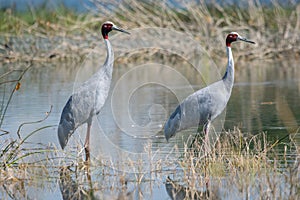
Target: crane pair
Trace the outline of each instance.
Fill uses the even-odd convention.
[[[97,115],[101,110],[107,98],[112,78],[114,55],[113,50],[108,38],[108,34],[113,30],[119,31],[125,33],[130,34],[130,33],[118,27],[111,22],[108,21],[102,24],[101,32],[106,45],[107,55],[105,62],[101,68],[79,87],[77,91],[73,94],[70,97],[63,109],[58,128],[58,136],[61,147],[64,149],[69,139],[76,129],[83,124],[87,123],[87,132],[84,147],[86,155],[86,161],[90,160],[90,132],[93,116]],[[164,127],[164,132],[167,142],[177,132],[193,126],[204,125],[204,132],[206,136],[209,131],[210,124],[225,108],[230,97],[234,81],[234,63],[231,48],[231,43],[239,40],[242,41],[255,44],[254,42],[242,37],[237,32],[232,32],[226,36],[226,45],[228,61],[225,74],[222,79],[208,86],[197,91],[189,96],[178,105],[174,112],[171,114]]]

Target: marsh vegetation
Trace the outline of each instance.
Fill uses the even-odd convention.
[[[12,9],[0,10],[0,134],[1,140],[0,165],[0,197],[6,199],[50,198],[83,199],[185,199],[298,199],[300,195],[300,141],[299,131],[300,115],[299,101],[300,97],[299,50],[300,42],[300,4],[291,4],[284,6],[274,1],[268,6],[257,1],[249,0],[240,6],[229,6],[201,1],[180,2],[177,6],[165,1],[134,1],[96,2],[90,12],[77,13],[63,6],[50,10],[45,6],[25,12],[18,12]],[[107,19],[131,31],[131,40],[125,40],[118,35],[111,38],[116,55],[112,97],[119,91],[116,102],[110,99],[98,119],[100,126],[94,128],[94,155],[91,163],[87,166],[82,157],[82,135],[75,137],[69,148],[62,152],[57,143],[57,126],[61,109],[76,84],[84,80],[98,68],[105,58],[99,27]],[[226,63],[224,40],[227,32],[236,31],[257,42],[256,46],[241,45],[233,51],[237,67],[236,83],[226,112],[214,126],[219,138],[211,145],[210,153],[201,155],[201,137],[198,145],[191,147],[190,142],[197,131],[193,129],[178,134],[169,144],[164,139],[162,133],[156,130],[162,127],[165,119],[183,96],[216,80],[223,74]],[[128,124],[134,130],[137,124],[144,128],[153,121],[153,126],[146,130],[155,132],[155,137],[141,140],[126,134],[115,120],[112,105],[123,106],[130,111],[135,124]],[[166,82],[176,82],[169,69],[173,69],[188,80],[188,85],[177,84],[167,89],[153,83],[151,76],[163,75]],[[124,86],[146,81],[149,85],[137,85],[128,104],[121,104],[127,101],[126,94],[132,91]],[[117,109],[119,118],[126,122],[127,118],[121,109]],[[136,66],[146,66],[148,71],[137,71]],[[170,67],[153,68],[153,64]],[[193,66],[206,66],[201,68]]]

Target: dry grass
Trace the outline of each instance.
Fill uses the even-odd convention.
[[[199,197],[205,195],[209,196],[213,199],[233,198],[244,199],[258,199],[262,198],[273,199],[295,199],[299,198],[300,178],[299,148],[292,139],[287,143],[282,143],[277,141],[273,143],[268,142],[266,134],[262,133],[258,135],[246,135],[240,132],[238,128],[233,131],[222,133],[214,148],[204,157],[198,154],[198,151],[194,149],[186,149],[184,155],[179,163],[183,170],[183,174],[173,176],[179,183],[172,180],[167,183],[172,185],[174,196],[183,194],[183,190],[187,198],[190,195]],[[277,147],[279,143],[285,145],[284,150]],[[294,161],[286,160],[292,157]]]
[[[300,180],[299,148],[290,136],[289,142],[277,141],[273,143],[268,142],[266,134],[253,135],[240,133],[239,128],[229,132],[223,132],[217,142],[211,150],[204,158],[199,156],[197,147],[185,147],[183,151],[173,153],[182,155],[173,165],[174,169],[170,171],[170,163],[166,160],[151,160],[152,155],[151,148],[145,145],[145,150],[148,154],[151,164],[150,169],[146,160],[133,160],[119,164],[105,160],[99,160],[87,166],[80,158],[73,160],[73,164],[67,168],[68,158],[57,158],[56,150],[47,148],[36,150],[37,154],[31,154],[23,157],[24,151],[17,151],[15,146],[7,149],[6,155],[14,154],[18,155],[13,161],[1,156],[2,165],[0,169],[1,177],[0,182],[3,186],[1,190],[2,197],[6,195],[12,198],[26,198],[31,196],[27,192],[26,188],[33,187],[45,190],[54,190],[48,186],[50,182],[58,180],[62,195],[68,198],[77,198],[100,199],[104,198],[125,199],[133,199],[133,193],[139,192],[140,198],[147,198],[147,193],[152,193],[152,187],[160,187],[164,184],[168,194],[173,198],[181,196],[188,198],[208,198],[212,199],[235,198],[244,198],[295,199],[299,198]],[[53,155],[45,159],[32,163],[26,162],[26,157],[31,156],[35,159],[47,152]],[[283,150],[276,145],[284,145]],[[144,191],[141,187],[149,188]],[[127,172],[128,167],[132,170]]]
[[[24,137],[14,140],[1,140],[0,171],[1,196],[6,196],[14,199],[27,198],[26,188],[33,185],[43,188],[47,182],[60,179],[62,190],[90,198],[94,198],[95,193],[104,191],[119,194],[115,197],[130,198],[133,191],[138,190],[142,199],[144,197],[139,186],[145,183],[148,189],[157,184],[165,183],[169,195],[174,196],[181,195],[187,198],[208,196],[213,199],[221,197],[237,197],[243,199],[299,199],[300,193],[300,182],[299,147],[291,136],[287,142],[279,141],[271,144],[266,138],[266,134],[252,135],[242,133],[237,129],[230,132],[224,132],[210,153],[204,157],[198,157],[199,153],[197,149],[191,149],[186,146],[184,150],[176,153],[182,155],[177,162],[172,164],[177,167],[173,170],[168,170],[167,160],[151,161],[151,147],[145,146],[145,151],[149,156],[148,162],[152,161],[150,169],[146,174],[144,160],[131,160],[126,163],[120,163],[116,166],[104,159],[90,165],[91,174],[86,177],[87,166],[72,157],[63,158],[56,156],[57,150],[47,147],[31,150],[25,149],[23,145],[29,137],[45,127],[40,128]],[[275,2],[272,7],[265,7],[252,0],[247,1],[248,7],[241,8],[237,7],[229,8],[213,5],[191,2],[184,4],[184,9],[175,8],[162,1],[156,1],[151,3],[134,1],[125,1],[121,4],[112,2],[115,12],[109,11],[96,3],[100,12],[79,15],[67,10],[54,13],[50,15],[43,15],[44,10],[40,13],[31,13],[31,19],[27,19],[8,10],[2,13],[1,21],[0,34],[1,41],[0,58],[1,62],[14,62],[23,61],[46,62],[56,61],[60,59],[75,59],[80,60],[91,51],[92,47],[99,38],[99,26],[103,21],[110,20],[127,29],[135,29],[151,27],[165,28],[181,32],[193,38],[200,43],[211,56],[217,60],[222,61],[224,54],[224,38],[227,33],[234,30],[256,41],[258,46],[245,51],[241,45],[241,52],[236,52],[235,56],[239,59],[243,58],[256,59],[282,58],[288,54],[298,59],[300,42],[299,34],[300,18],[300,4],[290,8],[284,8]],[[147,49],[146,55],[153,55],[157,57],[164,55],[163,59],[170,59],[168,53],[155,49]],[[74,160],[73,171],[63,168],[66,164],[65,160]],[[31,157],[38,158],[41,154],[43,159],[30,164],[26,159]],[[135,52],[128,52],[128,60],[118,60],[124,62],[135,58]],[[0,128],[3,119],[7,105],[2,105]],[[11,94],[13,95],[22,76],[12,82],[16,84]],[[134,174],[122,171],[130,166]],[[127,185],[134,185],[134,189],[128,190]],[[40,177],[44,177],[41,182],[36,182]],[[165,178],[170,175],[173,180]],[[173,42],[171,37],[167,42]],[[172,57],[176,62],[178,58]],[[0,137],[5,137],[5,132]],[[278,148],[279,144],[284,148]]]
[[[221,6],[215,3],[206,4],[202,1],[196,3],[196,1],[181,2],[180,6],[175,7],[164,1],[129,1],[115,2],[109,2],[111,9],[104,7],[105,3],[95,2],[98,11],[82,14],[77,14],[65,8],[59,8],[55,11],[49,11],[45,8],[30,11],[32,13],[17,14],[11,10],[2,11],[2,21],[0,26],[2,45],[1,61],[9,62],[31,60],[42,62],[66,58],[79,59],[89,53],[95,42],[101,38],[99,28],[102,22],[110,20],[127,29],[154,28],[164,28],[181,32],[197,40],[213,58],[221,60],[224,56],[223,42],[226,34],[232,31],[237,31],[257,42],[258,46],[247,50],[235,53],[237,58],[246,57],[250,59],[268,59],[276,58],[280,59],[288,55],[298,58],[299,54],[300,5],[295,5],[283,7],[275,1],[269,6],[264,6],[253,0],[244,1],[246,6]],[[174,43],[171,37],[168,43]]]

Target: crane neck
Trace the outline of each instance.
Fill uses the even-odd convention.
[[[105,44],[106,46],[107,52],[107,56],[104,64],[102,68],[100,69],[104,70],[104,71],[108,76],[112,76],[113,68],[114,57],[114,53],[110,42],[108,39],[104,39]]]
[[[227,89],[231,91],[232,87],[233,87],[234,79],[234,62],[231,48],[230,46],[226,46],[228,61],[226,71],[222,79]]]

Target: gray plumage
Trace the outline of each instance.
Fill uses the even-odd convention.
[[[114,54],[110,43],[107,39],[105,41],[107,48],[107,58],[102,68],[98,71],[89,79],[80,86],[77,90],[69,99],[62,112],[60,121],[58,129],[58,135],[60,144],[63,150],[64,149],[70,137],[77,128],[81,125],[85,123],[90,124],[94,115],[98,114],[103,106],[108,95],[109,90],[112,77],[113,67]]]
[[[226,106],[231,94],[232,89],[234,82],[234,63],[231,49],[230,44],[235,41],[240,40],[247,42],[255,43],[239,36],[237,32],[233,32],[228,35],[226,39],[226,43],[228,62],[225,74],[221,80],[214,83],[208,86],[197,91],[189,96],[180,103],[175,110],[170,116],[165,125],[164,129],[164,133],[167,141],[176,134],[176,132],[189,128],[203,125],[205,134],[208,134],[210,124],[217,116],[221,114]]]
[[[113,50],[110,43],[108,39],[108,33],[113,30],[117,30],[126,33],[130,34],[124,30],[119,28],[112,23],[108,21],[103,24],[101,29],[107,51],[107,55],[106,60],[103,66],[89,79],[81,85],[71,97],[70,97],[62,111],[60,122],[58,128],[58,135],[60,146],[64,149],[69,139],[76,129],[83,124],[87,123],[87,133],[85,143],[86,160],[89,160],[89,144],[90,130],[92,122],[93,116],[98,114],[103,106],[107,98],[112,78],[114,55]]]

